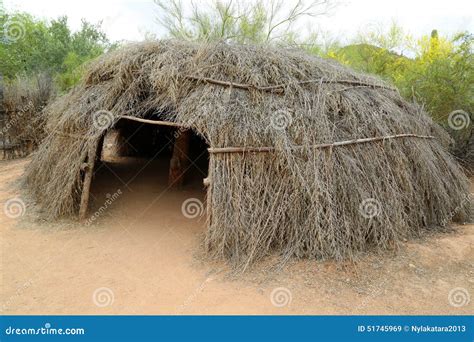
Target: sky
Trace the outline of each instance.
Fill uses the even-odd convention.
[[[466,31],[474,32],[474,23],[472,13],[474,13],[474,0],[454,0],[446,1],[430,0],[397,0],[393,1],[375,0],[338,0],[339,4],[328,15],[311,19],[310,25],[312,29],[319,29],[331,37],[341,40],[348,40],[359,32],[375,27],[388,26],[393,20],[414,36],[429,34],[434,27],[442,34],[452,35],[460,31]],[[112,41],[124,40],[129,41],[142,40],[147,32],[153,33],[159,37],[166,33],[156,19],[159,14],[157,6],[150,0],[51,0],[2,0],[7,10],[27,11],[32,14],[46,19],[55,18],[62,15],[67,15],[71,26],[74,30],[80,27],[81,18],[85,18],[90,22],[96,23],[102,20],[102,28]],[[213,0],[196,0],[208,2]],[[287,0],[290,4],[293,0]]]

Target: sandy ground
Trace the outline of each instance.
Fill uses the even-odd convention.
[[[204,199],[204,193],[200,185],[184,190],[167,190],[165,184],[166,174],[155,166],[119,167],[110,165],[104,167],[94,181],[92,214],[101,208],[108,197],[113,203],[99,214],[94,225],[82,225],[72,220],[55,223],[38,222],[28,206],[20,218],[9,217],[0,211],[1,264],[0,308],[4,314],[474,314],[474,224],[458,226],[455,232],[435,235],[420,241],[406,242],[398,252],[365,256],[356,263],[339,264],[329,261],[306,261],[292,262],[282,269],[270,268],[271,261],[264,262],[243,275],[233,275],[225,265],[201,261],[198,252],[204,226],[203,220],[186,218],[182,215],[181,204],[188,198]],[[0,161],[0,210],[7,201],[21,195],[10,184],[20,177],[29,159],[13,161]]]

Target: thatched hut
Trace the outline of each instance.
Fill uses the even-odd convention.
[[[204,139],[209,148],[209,174],[207,178],[207,228],[204,246],[210,255],[229,259],[243,265],[274,252],[287,256],[346,259],[370,247],[389,248],[401,240],[444,225],[452,218],[465,218],[470,206],[467,178],[447,151],[448,137],[419,106],[405,101],[395,89],[377,78],[355,72],[334,62],[308,55],[301,51],[220,43],[204,44],[173,41],[158,41],[134,44],[107,54],[92,64],[79,87],[56,101],[45,110],[47,135],[27,169],[26,188],[47,217],[53,218],[65,215],[77,215],[82,202],[83,215],[95,159],[99,154],[104,135],[116,126],[123,130],[133,121],[140,120],[176,129],[176,144],[186,145],[186,132],[193,132]]]

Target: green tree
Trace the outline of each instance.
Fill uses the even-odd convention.
[[[461,33],[450,39],[434,34],[430,36],[424,36],[416,42],[416,56],[412,63],[408,65],[404,78],[400,78],[397,82],[405,96],[411,95],[424,104],[438,122],[445,123],[450,113],[455,110],[463,110],[472,114],[474,110],[474,95],[473,91],[474,77],[474,59],[472,52],[473,35],[466,33]]]
[[[7,13],[0,17],[1,38],[0,51],[0,73],[8,80],[12,80],[18,75],[33,75],[46,72],[53,76],[57,77],[58,83],[62,90],[66,90],[75,84],[79,79],[81,66],[86,62],[98,56],[111,47],[106,35],[102,31],[100,25],[93,25],[84,20],[79,31],[73,32],[69,29],[67,17],[63,17],[47,22],[36,18],[26,13]]]
[[[294,25],[304,17],[313,17],[326,13],[334,6],[334,2],[330,0],[298,0],[291,5],[282,0],[260,0],[250,3],[240,0],[215,0],[208,6],[191,2],[188,8],[184,6],[181,0],[154,0],[160,9],[159,21],[167,31],[169,36],[181,39],[203,41],[215,41],[219,40],[243,43],[270,43],[295,40],[298,35],[295,34]]]

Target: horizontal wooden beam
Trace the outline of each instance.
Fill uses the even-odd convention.
[[[317,148],[315,149],[352,145],[356,144],[373,142],[394,139],[412,137],[410,138],[429,139],[434,139],[434,136],[428,136],[412,134],[399,134],[397,135],[384,136],[380,137],[366,138],[355,139],[346,141],[341,141],[333,143],[320,144],[309,146],[298,145],[296,146],[292,146],[291,149],[297,150],[307,148]],[[273,147],[224,147],[220,148],[208,148],[209,153],[235,153],[258,152],[272,152],[277,150]]]
[[[280,85],[274,86],[265,86],[265,87],[247,84],[237,83],[212,79],[212,78],[192,76],[186,76],[186,78],[202,82],[214,84],[223,86],[230,87],[247,90],[255,89],[256,90],[275,93],[280,94],[284,92],[284,89]]]
[[[186,76],[186,78],[197,81],[219,85],[229,87],[247,90],[255,90],[273,93],[282,94],[284,93],[285,87],[289,84],[280,84],[269,86],[260,86],[249,84],[237,83],[226,81],[219,80],[206,77],[201,77],[190,75]],[[348,80],[326,79],[322,78],[320,79],[314,79],[294,82],[293,84],[303,85],[308,84],[314,83],[327,84],[340,84],[349,85],[355,87],[361,87],[380,88],[389,90],[393,91],[397,91],[397,89],[392,87],[355,80]]]
[[[177,123],[168,121],[152,120],[145,119],[131,116],[124,115],[119,118],[121,118],[139,122],[150,124],[166,126],[177,127],[185,127],[184,125]]]

